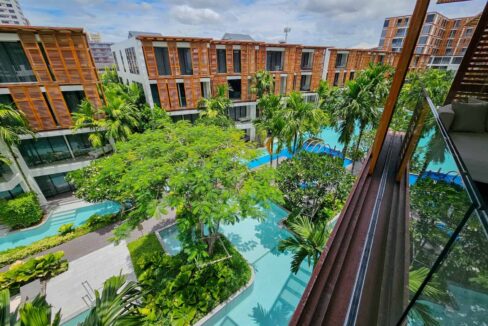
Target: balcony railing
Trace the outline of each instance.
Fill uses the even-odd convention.
[[[412,120],[405,139],[405,144],[416,143],[413,153],[408,154],[408,146],[404,146],[403,155],[412,155],[409,166],[410,200],[410,247],[406,257],[410,262],[408,287],[409,297],[408,304],[398,322],[408,321],[409,325],[449,324],[458,325],[464,324],[469,325],[484,324],[488,310],[488,229],[488,219],[485,204],[463,161],[443,124],[430,98],[425,94],[412,116]]]

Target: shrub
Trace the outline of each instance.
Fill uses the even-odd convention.
[[[61,235],[65,235],[74,231],[74,224],[72,223],[62,225],[58,230],[58,233]]]
[[[57,275],[67,270],[68,268],[68,263],[64,258],[64,251],[59,251],[54,253],[48,254],[43,256],[30,259],[23,263],[14,265],[6,272],[0,274],[0,289],[4,289],[8,288],[15,291],[21,286],[35,279],[47,279]]]
[[[154,233],[150,233],[134,241],[130,242],[127,246],[130,253],[131,258],[134,268],[135,274],[138,276],[142,274],[143,270],[140,268],[143,263],[145,259],[147,259],[155,253],[163,254],[163,249],[157,237]]]
[[[30,192],[31,193],[26,193],[8,201],[4,200],[0,200],[0,222],[3,224],[8,226],[13,229],[16,229],[30,226],[40,221],[43,215],[43,212],[37,197],[34,193]]]

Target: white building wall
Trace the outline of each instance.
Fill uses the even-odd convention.
[[[0,25],[30,25],[29,21],[25,17],[23,13],[22,9],[18,0],[0,0]]]

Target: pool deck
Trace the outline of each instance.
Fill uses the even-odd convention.
[[[23,262],[33,257],[43,256],[43,255],[59,251],[64,251],[66,259],[71,262],[113,243],[110,239],[113,237],[114,228],[122,223],[120,222],[87,234],[57,246],[38,253],[32,256],[24,258]],[[169,209],[162,219],[158,219],[152,218],[147,220],[142,223],[140,228],[133,230],[126,241],[130,242],[156,230],[160,229],[174,221],[175,217],[175,211]],[[1,272],[7,271],[9,266],[4,266],[0,271]]]

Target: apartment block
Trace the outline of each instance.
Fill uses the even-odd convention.
[[[167,111],[174,120],[185,119],[194,121],[198,116],[198,105],[200,98],[212,96],[219,85],[228,85],[229,97],[233,103],[229,111],[230,117],[236,121],[237,128],[245,130],[248,139],[254,139],[255,133],[252,121],[256,116],[256,97],[251,91],[251,78],[259,70],[269,70],[275,79],[275,93],[285,96],[294,90],[302,92],[307,99],[312,101],[316,99],[314,91],[318,86],[324,72],[326,47],[306,46],[294,44],[271,44],[249,40],[216,40],[207,38],[158,36],[154,34],[139,34],[119,43],[112,45],[112,51],[120,81],[126,83],[137,82],[144,91],[147,102],[152,106],[157,105]]]
[[[115,64],[114,59],[112,55],[111,46],[114,43],[102,42],[89,42],[89,46],[97,69],[99,72],[103,72],[106,68],[110,68]]]
[[[358,72],[367,68],[370,63],[380,64],[387,64],[395,67],[399,60],[400,54],[396,52],[367,49],[349,49],[332,48],[327,50],[326,59],[327,64],[325,68],[326,74],[323,78],[332,86],[344,86],[347,81],[352,80],[356,77]],[[423,54],[414,56],[410,69],[421,69],[426,67],[429,61],[430,56]]]
[[[475,27],[480,16],[453,18],[449,18],[437,12],[429,12],[426,17],[417,44],[414,54],[424,54],[432,56],[428,66],[443,69],[457,70],[473,34]],[[402,48],[409,26],[410,16],[400,16],[396,17],[389,17],[385,19],[379,43],[379,49],[387,51],[400,52]]]
[[[0,0],[0,25],[30,25],[29,21],[24,15],[22,9],[20,5],[19,0]]]
[[[32,188],[39,196],[44,205],[47,199],[72,190],[71,186],[65,180],[66,173],[89,164],[90,160],[102,154],[102,149],[93,149],[88,140],[90,130],[85,129],[74,132],[71,128],[73,123],[71,114],[76,111],[82,100],[87,98],[95,107],[102,104],[99,88],[99,79],[93,59],[90,53],[85,33],[79,28],[62,28],[19,26],[0,26],[0,102],[12,105],[18,110],[23,112],[35,134],[34,138],[28,135],[23,135],[20,145],[12,149],[19,163],[0,167],[0,198],[12,198]],[[12,156],[6,145],[0,143],[0,152],[14,161]]]

